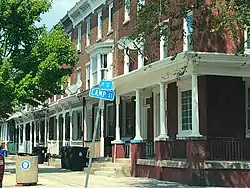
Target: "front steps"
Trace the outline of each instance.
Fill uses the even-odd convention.
[[[51,158],[50,157],[49,162],[44,162],[45,167],[46,166],[49,166],[57,168],[61,168],[61,159],[55,158]]]
[[[131,169],[130,160],[128,159],[116,159],[116,163],[108,162],[96,162],[92,163],[92,166],[90,170],[90,174],[98,175],[102,176],[113,177],[129,177],[131,176],[130,167]],[[87,172],[88,167],[84,168],[84,172],[88,173]]]

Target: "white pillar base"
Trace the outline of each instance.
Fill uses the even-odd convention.
[[[159,141],[161,140],[165,140],[169,138],[170,137],[166,134],[161,134],[155,139]]]
[[[104,137],[101,137],[100,140],[100,157],[105,157],[104,154]]]

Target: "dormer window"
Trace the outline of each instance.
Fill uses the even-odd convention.
[[[89,46],[90,44],[90,34],[91,30],[90,25],[90,19],[87,19],[86,22],[86,46]]]
[[[114,14],[113,9],[113,3],[110,3],[109,6],[108,10],[109,8],[109,19],[108,32],[112,32],[113,28],[113,18]]]
[[[98,35],[97,38],[98,36],[97,40],[100,40],[102,37],[102,13],[101,9],[98,13],[97,17],[98,25],[98,29],[97,27],[98,31]]]

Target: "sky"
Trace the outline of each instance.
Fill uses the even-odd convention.
[[[66,15],[67,11],[68,11],[80,0],[53,0],[52,8],[46,13],[41,16],[42,20],[38,25],[40,26],[45,24],[47,28],[47,30],[49,30],[55,25]]]

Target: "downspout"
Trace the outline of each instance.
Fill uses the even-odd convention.
[[[82,99],[82,110],[83,108],[82,113],[82,126],[83,124],[82,129],[82,133],[83,147],[85,146],[85,137],[84,139],[85,133],[85,123],[86,125],[85,116],[85,112],[86,100],[84,96]]]

